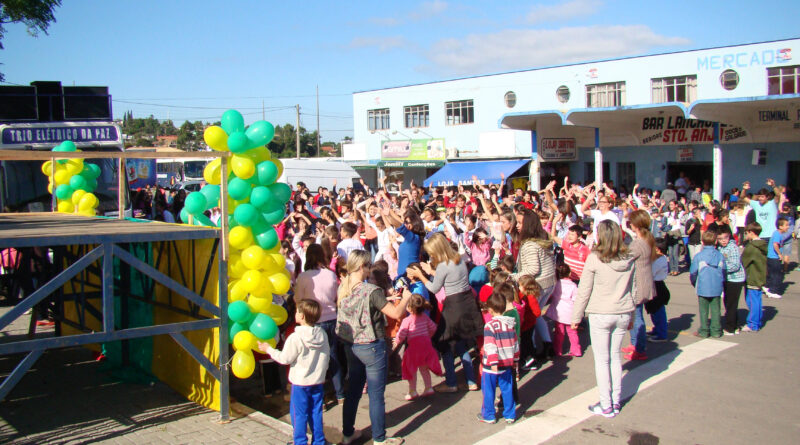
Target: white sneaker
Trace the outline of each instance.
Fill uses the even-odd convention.
[[[344,445],[348,445],[350,444],[361,437],[361,431],[356,429],[354,432],[351,436],[343,436],[342,444]]]
[[[383,441],[373,441],[373,444],[378,445],[400,445],[404,443],[404,439],[399,437],[388,437]]]
[[[778,299],[782,298],[782,295],[775,293],[772,292],[768,289],[764,288],[764,292],[767,297],[769,298]]]

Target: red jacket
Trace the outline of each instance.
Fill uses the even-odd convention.
[[[534,326],[537,318],[541,316],[541,309],[538,303],[537,295],[525,295],[521,292],[519,293],[520,299],[526,302],[523,315],[521,316],[522,322],[521,331],[526,331],[532,329]]]

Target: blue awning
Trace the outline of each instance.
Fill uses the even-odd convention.
[[[520,160],[486,161],[464,162],[452,162],[447,164],[431,176],[424,181],[424,186],[446,186],[469,185],[473,183],[472,175],[476,176],[480,184],[499,184],[501,181],[501,174],[505,174],[506,179],[531,160],[527,159],[522,159]]]

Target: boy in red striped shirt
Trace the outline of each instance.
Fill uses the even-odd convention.
[[[496,388],[500,387],[503,404],[503,416],[509,425],[515,422],[515,408],[516,404],[513,395],[513,382],[512,369],[519,362],[519,347],[516,335],[514,318],[503,315],[506,308],[506,299],[498,293],[493,293],[486,302],[487,308],[492,317],[484,326],[484,340],[482,360],[482,386],[483,400],[482,411],[477,416],[479,421],[491,424],[496,423],[495,408],[494,404]]]

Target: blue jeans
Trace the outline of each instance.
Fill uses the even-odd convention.
[[[513,377],[511,368],[507,368],[503,372],[496,374],[484,371],[482,375],[482,387],[483,401],[481,413],[483,419],[491,421],[496,420],[494,403],[496,389],[499,385],[503,403],[503,417],[506,419],[515,419],[515,402],[512,391],[513,385]]]
[[[336,319],[321,322],[316,324],[326,332],[330,350],[329,371],[335,391],[337,399],[343,399],[345,396],[343,381],[343,376],[342,367],[339,363],[338,348],[338,338],[335,332],[336,320]]]
[[[745,301],[749,311],[746,320],[746,325],[754,331],[758,331],[761,327],[762,311],[762,291],[759,289],[751,289],[747,288],[745,295]]]
[[[656,338],[661,339],[667,339],[668,335],[668,324],[666,310],[664,305],[659,310],[651,314],[650,316],[654,326],[653,329]]]
[[[667,249],[669,264],[669,268],[670,272],[679,272],[680,270],[679,265],[680,259],[679,255],[681,243],[676,241],[675,244],[669,245]]]
[[[546,306],[553,292],[555,286],[550,286],[552,287],[542,289],[540,296],[538,298],[538,303],[542,311],[542,316],[537,318],[533,334],[534,336],[534,347],[536,347],[536,343],[535,338],[538,337],[543,342],[551,343],[552,342],[547,323],[544,316]]]
[[[326,442],[323,430],[323,408],[324,388],[323,384],[306,386],[292,385],[291,391],[290,410],[291,422],[293,426],[293,443],[299,445],[304,445],[309,443],[306,435],[307,427],[310,427],[312,434],[312,445],[324,445]]]
[[[464,340],[459,340],[455,342],[454,348],[449,348],[441,354],[444,368],[446,385],[450,387],[457,387],[457,381],[455,371],[455,356],[461,357],[461,364],[464,371],[466,380],[468,385],[476,384],[475,376],[472,364],[472,358]],[[453,350],[455,348],[455,355]]]
[[[631,343],[635,348],[638,353],[644,354],[646,351],[646,328],[643,316],[643,304],[638,304],[634,312],[634,326],[630,333],[631,339]]]
[[[354,425],[356,414],[364,386],[366,382],[369,401],[369,411],[373,441],[380,442],[386,439],[385,422],[385,403],[384,396],[387,378],[387,360],[385,339],[380,339],[371,343],[365,344],[351,344],[345,343],[345,351],[347,358],[349,380],[343,407],[343,422],[342,433],[346,436],[352,436],[354,432]]]

